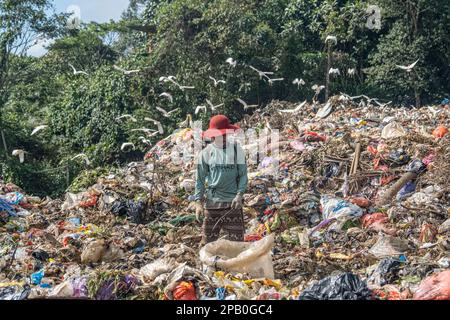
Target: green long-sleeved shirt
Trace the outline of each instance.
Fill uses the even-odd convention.
[[[195,200],[202,200],[206,194],[207,205],[212,205],[220,203],[231,203],[238,193],[244,194],[248,183],[247,168],[244,151],[239,145],[227,144],[226,148],[220,148],[212,143],[200,152],[197,161]]]

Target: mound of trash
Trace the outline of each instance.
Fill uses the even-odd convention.
[[[417,109],[383,105],[372,99],[342,95],[332,97],[327,104],[298,104],[276,101],[240,121],[241,129],[253,129],[257,136],[242,143],[249,159],[249,184],[245,199],[246,243],[230,243],[223,239],[201,248],[201,223],[196,220],[192,201],[195,183],[194,154],[188,152],[194,143],[194,131],[188,128],[178,130],[153,147],[142,162],[130,163],[126,168],[98,179],[97,183],[79,194],[67,193],[64,199],[39,198],[27,195],[17,186],[0,182],[0,300],[43,299],[173,299],[177,300],[290,299],[450,299],[450,161],[449,106],[434,106]],[[263,144],[268,152],[252,152],[254,145]],[[278,138],[273,140],[273,132],[279,132]]]

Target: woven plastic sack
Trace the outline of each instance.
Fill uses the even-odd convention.
[[[274,242],[274,234],[272,234],[256,242],[237,242],[225,240],[219,240],[205,245],[200,251],[200,259],[203,264],[215,269],[220,269],[229,272],[242,273],[246,273],[255,278],[265,278],[274,279],[274,272],[271,252]]]

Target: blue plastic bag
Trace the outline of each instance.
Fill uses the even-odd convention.
[[[405,185],[403,187],[398,193],[396,197],[397,201],[401,201],[405,199],[409,196],[415,191],[416,187],[415,183],[412,181],[410,181]]]
[[[42,280],[44,276],[44,270],[42,269],[36,272],[31,275],[32,284],[37,285],[41,284]]]

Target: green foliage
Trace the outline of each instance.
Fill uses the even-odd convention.
[[[87,189],[91,186],[95,184],[100,177],[108,175],[111,171],[111,169],[106,167],[101,167],[103,168],[98,168],[89,170],[85,170],[78,175],[72,182],[69,188],[69,192],[77,193]]]

